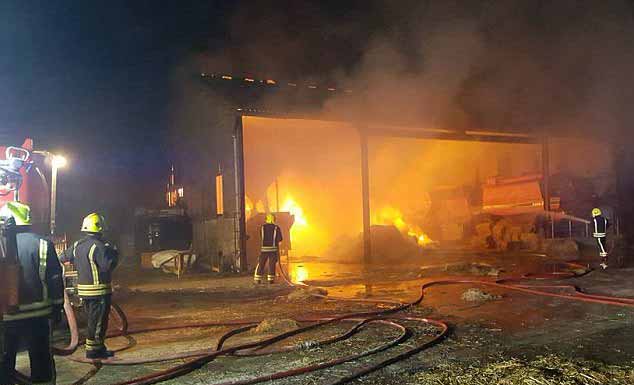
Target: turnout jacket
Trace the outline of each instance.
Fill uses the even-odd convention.
[[[597,238],[601,238],[606,237],[607,227],[608,229],[609,225],[608,221],[605,217],[601,216],[597,216],[593,218],[593,237]]]
[[[283,240],[281,228],[277,224],[267,223],[261,226],[261,237],[262,241],[261,248],[261,252],[274,252],[278,251],[278,247],[279,243]]]
[[[20,268],[20,272],[18,294],[19,302],[17,310],[2,315],[2,321],[15,321],[38,317],[46,317],[51,315],[55,306],[61,308],[64,302],[64,286],[62,274],[62,268],[58,260],[54,245],[51,241],[43,238],[31,232],[29,228],[19,228],[16,235],[17,245],[17,251]]]
[[[72,262],[78,274],[78,282],[77,286],[78,296],[88,298],[107,295],[112,293],[112,273],[118,263],[118,249],[97,235],[89,234],[73,244],[69,249],[65,250],[60,259],[64,262]]]

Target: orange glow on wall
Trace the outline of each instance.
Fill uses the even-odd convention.
[[[216,177],[216,213],[219,217],[220,216],[224,214],[224,207],[223,184],[223,175],[219,173]]]

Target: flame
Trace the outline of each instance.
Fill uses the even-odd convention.
[[[293,228],[298,227],[304,227],[309,226],[303,210],[295,200],[291,196],[287,196],[287,197],[282,206],[281,211],[284,212],[290,212],[295,218],[295,220]]]
[[[291,280],[296,283],[304,282],[304,281],[308,280],[309,276],[309,272],[307,268],[302,265],[292,265],[291,272]]]
[[[247,220],[250,219],[253,213],[253,209],[254,209],[253,203],[249,197],[247,196],[245,196],[245,215]]]
[[[432,242],[432,240],[417,226],[409,224],[405,221],[402,212],[398,209],[391,206],[385,206],[376,213],[372,219],[372,224],[381,225],[393,225],[402,233],[410,237],[415,238],[418,245],[423,246]]]
[[[264,205],[262,201],[258,200],[254,207],[254,205],[252,200],[247,196],[245,196],[245,215],[247,220],[251,218],[252,217],[254,213],[265,213]]]
[[[290,233],[291,242],[300,242],[305,241],[306,238],[310,236],[310,231],[307,219],[302,208],[291,196],[287,196],[282,206],[281,211],[291,213],[294,217],[294,222],[291,228]]]

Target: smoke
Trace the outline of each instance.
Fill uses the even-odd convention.
[[[466,1],[432,2],[422,13],[410,16],[421,25],[407,35],[412,42],[410,50],[399,49],[398,36],[382,35],[369,41],[361,63],[346,77],[341,79],[346,87],[363,91],[364,100],[332,99],[327,106],[330,111],[344,110],[355,116],[373,120],[414,123],[420,126],[472,129],[516,130],[559,134],[621,132],[626,128],[632,116],[625,105],[632,95],[633,75],[629,69],[634,63],[632,35],[632,6],[623,1],[564,1],[552,2],[530,1],[483,2],[476,9],[463,7]]]
[[[180,69],[181,77],[204,71],[286,81],[352,90],[328,98],[314,118],[333,117],[353,123],[378,123],[428,128],[500,130],[582,136],[588,134],[609,140],[614,134],[626,137],[633,114],[627,103],[634,98],[634,27],[631,4],[626,1],[561,0],[556,2],[523,0],[469,2],[465,0],[388,2],[384,1],[350,2],[349,8],[307,0],[275,2],[251,2],[237,9],[221,49],[212,49],[192,55]],[[305,211],[309,223],[331,233],[319,233],[329,240],[360,231],[360,200],[356,137],[308,122],[295,131],[271,132],[271,137],[260,133],[273,128],[245,129],[245,149],[248,195],[254,200],[266,198],[274,176],[278,176],[283,199],[290,194]],[[458,186],[499,174],[500,159],[509,159],[515,174],[539,171],[539,150],[533,146],[481,145],[460,143],[394,140],[370,142],[372,210],[395,203],[406,216],[421,218],[429,207],[428,193],[440,185]],[[180,98],[185,106],[179,112],[188,124],[178,124],[180,137],[192,135],[190,155],[203,150],[207,142],[196,139],[216,132],[201,121],[214,121],[218,113],[206,107],[212,105],[230,106],[230,101],[209,90],[201,97],[200,87],[181,86]],[[581,163],[591,149],[568,151],[565,145],[558,148],[552,160],[554,169]],[[275,94],[251,106],[274,104]],[[272,169],[248,169],[253,165],[266,165]],[[607,172],[609,161],[599,172]],[[584,170],[577,174],[595,175]]]
[[[524,0],[470,2],[465,0],[388,2],[384,1],[349,2],[346,7],[307,0],[270,3],[262,1],[249,2],[236,9],[223,47],[196,54],[198,70],[214,71],[338,87],[354,90],[352,95],[333,97],[325,103],[324,113],[347,118],[457,129],[497,129],[555,133],[624,131],[631,117],[627,103],[634,94],[634,78],[630,69],[634,63],[632,7],[628,1],[561,0],[556,2]]]

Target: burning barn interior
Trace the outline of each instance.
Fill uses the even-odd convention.
[[[189,164],[183,184],[189,198],[185,199],[194,224],[193,250],[218,269],[252,271],[255,267],[260,239],[258,231],[266,213],[277,213],[284,232],[282,251],[286,261],[316,260],[349,263],[419,263],[433,250],[545,250],[551,238],[586,238],[589,233],[587,211],[600,203],[617,224],[615,184],[610,148],[603,146],[602,162],[588,162],[586,156],[597,149],[592,141],[576,138],[550,138],[515,132],[460,131],[352,122],[317,113],[305,113],[296,105],[283,104],[283,114],[240,106],[211,106],[213,120],[202,125],[214,127],[211,131],[203,129],[188,139],[202,149],[186,154],[198,164]],[[276,83],[203,74],[202,79],[211,88],[210,95],[223,87],[237,87],[239,94],[262,100],[261,93],[281,91],[266,89]],[[316,101],[306,97],[308,106]],[[303,278],[309,275],[304,269]]]

